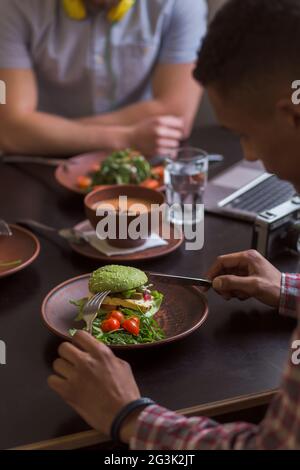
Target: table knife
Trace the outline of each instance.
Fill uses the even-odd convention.
[[[158,273],[148,272],[149,276],[154,277],[161,282],[163,282],[171,284],[183,285],[198,286],[207,288],[211,288],[212,286],[212,281],[207,279],[195,278],[181,276],[171,275]]]

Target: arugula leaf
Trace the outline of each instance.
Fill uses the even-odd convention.
[[[15,260],[17,261],[5,262],[0,261],[0,267],[14,267],[20,265],[22,262],[22,260]]]
[[[70,304],[74,305],[75,306],[79,309],[77,316],[75,319],[75,321],[79,321],[83,320],[83,311],[84,307],[88,300],[88,297],[87,297],[74,301],[70,300]]]
[[[93,323],[92,333],[95,338],[107,345],[126,345],[151,343],[165,338],[165,334],[159,326],[153,316],[159,311],[164,295],[157,291],[151,291],[153,302],[152,308],[145,314],[141,311],[134,310],[122,307],[118,309],[124,314],[125,318],[129,318],[134,316],[139,318],[140,322],[140,331],[138,336],[135,336],[126,331],[121,328],[119,330],[107,333],[104,333],[101,328],[102,321],[107,317],[107,311],[100,309]],[[82,320],[82,315],[84,306],[88,299],[87,297],[76,301],[69,302],[79,308],[79,312],[76,321]],[[77,330],[72,328],[69,332],[73,337]]]

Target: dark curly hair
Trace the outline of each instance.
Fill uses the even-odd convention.
[[[219,12],[211,24],[199,54],[194,76],[204,86],[212,85],[230,93],[235,90],[246,89],[264,89],[267,80],[272,83],[280,77],[290,80],[300,79],[300,0],[230,0]]]

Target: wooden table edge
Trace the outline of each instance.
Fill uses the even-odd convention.
[[[234,398],[188,408],[179,410],[177,412],[188,417],[204,415],[210,417],[223,415],[234,412],[244,410],[269,404],[279,390],[275,389],[273,390],[269,390],[259,394],[254,394],[239,396]],[[94,430],[93,430],[83,432],[64,436],[58,438],[52,439],[17,447],[11,448],[11,450],[74,450],[99,444],[103,444],[108,441],[107,437]]]

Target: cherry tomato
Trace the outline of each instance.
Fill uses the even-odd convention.
[[[144,293],[144,297],[143,295],[145,301],[149,301],[152,300],[152,296],[150,294],[146,293]]]
[[[157,166],[152,169],[152,173],[157,176],[161,179],[165,178],[164,177],[165,168],[162,166]]]
[[[132,318],[125,320],[122,326],[124,329],[130,333],[135,336],[138,336],[140,329],[139,330],[139,326]]]
[[[92,182],[91,178],[87,176],[79,176],[77,179],[77,185],[82,189],[87,189],[91,186]]]
[[[154,179],[148,179],[141,183],[141,186],[145,187],[149,189],[157,189],[161,184],[160,182]]]
[[[94,163],[91,168],[91,171],[94,172],[98,172],[100,169],[101,168],[100,163]]]
[[[137,323],[138,327],[140,324],[140,318],[136,316],[137,317],[130,317],[130,320],[132,320]]]
[[[123,314],[122,313],[122,312],[115,310],[112,311],[112,312],[108,314],[107,319],[112,318],[113,318],[119,321],[120,325],[121,324],[123,323],[125,319]]]
[[[109,318],[109,319],[103,321],[101,325],[101,328],[103,332],[109,332],[117,330],[120,328],[120,323],[117,319],[113,318]]]

